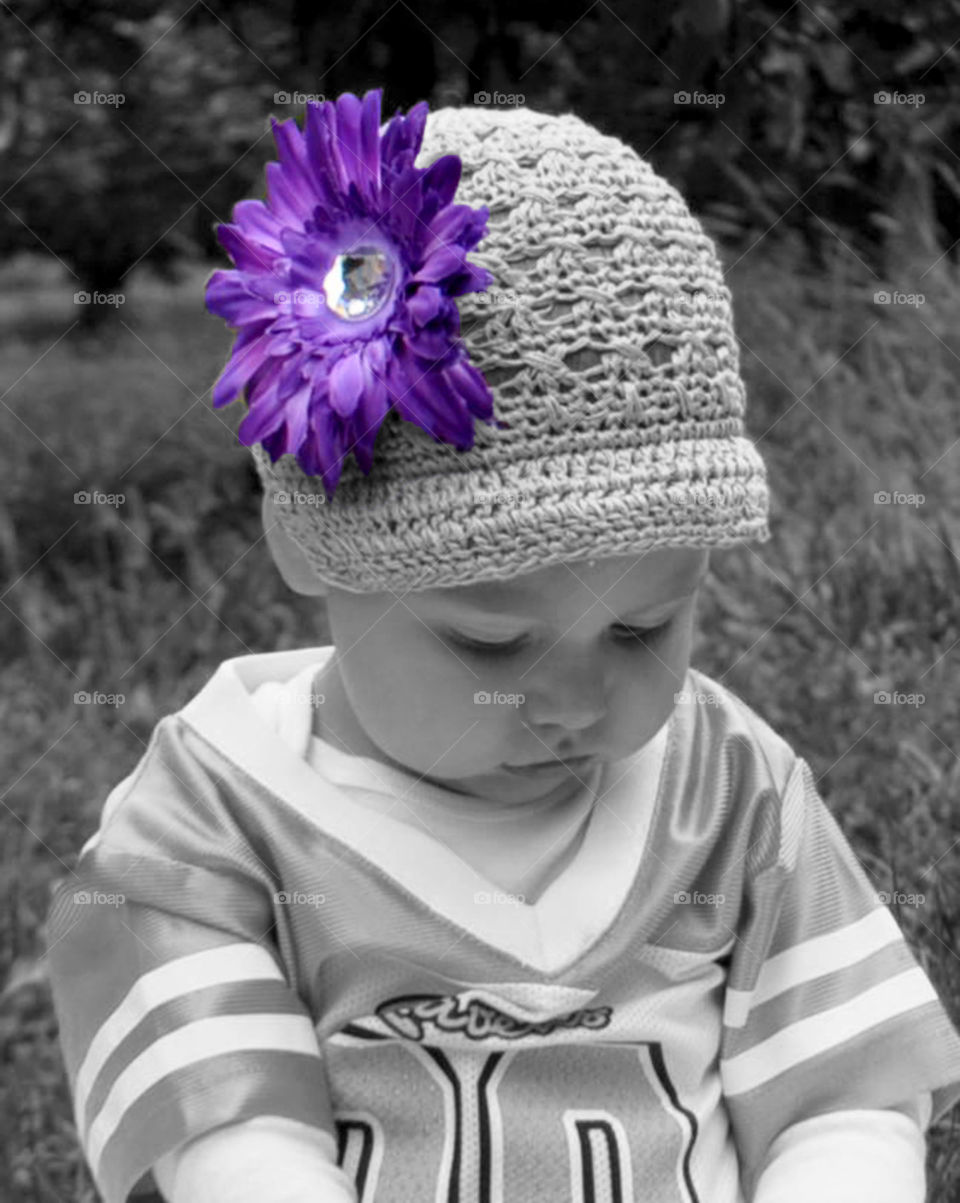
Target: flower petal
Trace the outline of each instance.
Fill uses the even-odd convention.
[[[466,255],[462,248],[446,244],[438,247],[424,262],[420,269],[411,278],[413,282],[432,283],[442,281],[448,276],[462,272]]]
[[[306,129],[307,155],[316,175],[324,181],[325,189],[331,199],[336,202],[336,208],[327,216],[335,216],[340,206],[340,200],[345,184],[340,156],[335,143],[336,119],[334,102],[327,101],[322,103],[309,102],[307,106]]]
[[[422,326],[434,319],[441,307],[445,296],[441,289],[433,285],[421,285],[413,295],[406,300],[406,308],[416,326]]]
[[[238,438],[243,445],[252,446],[280,428],[285,419],[285,398],[279,393],[279,377],[251,405],[250,409],[238,428]]]
[[[495,282],[495,276],[487,269],[475,264],[465,261],[462,271],[448,278],[444,285],[447,296],[454,297],[474,292],[484,291]]]
[[[460,244],[459,234],[466,224],[470,213],[469,205],[448,205],[437,213],[429,223],[429,228],[422,246],[421,254],[423,258],[429,257],[441,245]]]
[[[216,230],[216,237],[239,269],[246,271],[271,271],[277,254],[246,234],[238,225],[220,224]]]
[[[278,151],[279,159],[289,180],[296,190],[311,198],[316,189],[316,183],[310,170],[302,135],[295,119],[291,118],[283,122],[277,122],[275,118],[271,117],[272,134]]]
[[[387,359],[387,383],[392,406],[404,420],[419,425],[429,433],[433,432],[435,421],[433,413],[428,409],[425,413],[421,413],[421,408],[412,392],[412,383],[408,363],[398,354]]]
[[[424,368],[448,357],[451,350],[451,341],[449,331],[442,325],[437,328],[430,326],[418,330],[414,335],[406,337],[405,344],[408,350],[421,359],[426,361]]]
[[[333,366],[329,374],[329,395],[331,407],[343,418],[350,418],[358,406],[364,385],[364,374],[359,353],[350,353],[341,357]]]
[[[310,157],[305,132],[301,132],[294,119],[292,119],[283,123],[273,123],[273,132],[282,163],[287,171],[305,191],[314,210],[319,205],[325,208],[338,207],[339,201],[336,189],[332,189],[326,172],[318,170],[318,166]]]
[[[256,241],[278,253],[282,253],[282,245],[280,241],[281,224],[263,201],[255,199],[246,199],[236,204],[233,209],[233,221],[251,241]]]
[[[321,475],[328,498],[332,497],[340,478],[346,456],[344,431],[340,417],[327,406],[319,405],[314,408],[315,416],[308,446],[310,454],[309,461],[311,475]]]
[[[263,439],[261,444],[270,456],[272,462],[276,462],[279,457],[283,454],[283,446],[282,446],[284,434],[282,427]]]
[[[279,310],[276,304],[251,294],[237,272],[215,271],[208,282],[205,293],[206,304],[209,311],[223,318],[230,325],[236,327],[262,321],[271,321],[278,316]]]
[[[396,164],[402,171],[412,165],[421,146],[429,107],[427,102],[420,102],[411,108],[405,118],[399,112],[392,118],[384,135],[381,152],[383,159]]]
[[[279,365],[278,387],[282,395],[290,395],[299,388],[302,381],[312,381],[312,377],[309,367],[310,360],[302,355],[291,355],[283,364]]]
[[[367,178],[367,187],[366,191],[371,207],[375,207],[379,200],[381,181],[379,132],[382,89],[372,89],[364,95],[360,127],[360,152]]]
[[[483,206],[468,213],[466,221],[458,236],[458,243],[468,250],[474,249],[479,241],[486,235],[489,218],[489,207]]]
[[[358,463],[366,475],[372,468],[373,449],[377,436],[390,407],[386,376],[386,348],[382,340],[376,340],[367,345],[363,353],[364,387],[354,421],[355,438],[354,453]]]
[[[462,397],[469,410],[476,416],[482,419],[488,419],[493,414],[493,395],[485,377],[463,356],[443,369],[451,391]]]
[[[214,386],[212,395],[214,408],[218,408],[234,400],[245,384],[267,358],[271,341],[269,334],[264,334],[243,347],[239,352],[235,346],[230,359]]]
[[[312,389],[304,386],[285,399],[284,406],[285,427],[283,445],[284,453],[296,455],[307,436],[308,428],[308,413]]]
[[[303,184],[293,178],[279,162],[271,161],[266,164],[265,170],[268,198],[272,210],[281,221],[288,225],[301,227],[308,221],[314,205],[313,199]]]
[[[405,356],[396,356],[387,364],[394,406],[405,419],[418,425],[438,441],[455,442],[459,445],[472,445],[473,435],[472,422],[457,398],[449,394],[439,373],[425,372],[411,359]]]
[[[462,171],[462,162],[460,156],[455,154],[446,154],[434,161],[426,171],[424,178],[424,193],[432,192],[437,196],[439,206],[444,207],[450,204],[459,184]]]
[[[350,182],[350,177],[345,165],[341,147],[338,108],[336,102],[328,101],[323,104],[321,111],[321,129],[325,131],[323,149],[325,159],[329,162],[331,174],[336,183],[337,191],[341,194],[345,192]]]
[[[407,172],[388,178],[384,178],[382,183],[383,209],[381,220],[394,235],[401,244],[412,245],[418,237],[420,226],[419,212],[421,207],[422,185],[422,172],[412,167]]]
[[[356,183],[362,192],[365,185],[363,165],[360,150],[360,125],[362,109],[361,102],[355,94],[346,91],[336,100],[337,116],[337,136],[339,140],[340,156],[346,172],[348,189],[350,182]]]

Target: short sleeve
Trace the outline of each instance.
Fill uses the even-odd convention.
[[[791,1124],[831,1111],[900,1107],[924,1091],[932,1092],[934,1120],[960,1100],[960,1038],[930,981],[916,961],[889,909],[882,903],[817,790],[809,765],[797,758],[780,796],[779,842],[775,860],[754,872],[747,869],[745,895],[727,978],[720,1055],[721,1080],[749,1201],[772,1140]]]
[[[312,1019],[289,979],[272,936],[274,922],[272,877],[232,821],[217,783],[191,759],[181,735],[169,726],[155,735],[141,765],[108,798],[100,831],[83,848],[74,875],[61,883],[53,898],[45,930],[50,981],[79,1140],[104,1203],[119,1203],[154,1189],[150,1166],[172,1149],[218,1127],[262,1115],[283,1116],[335,1132],[323,1063]]]

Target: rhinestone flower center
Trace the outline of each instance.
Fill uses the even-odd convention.
[[[382,308],[389,298],[394,275],[393,259],[377,247],[361,247],[350,251],[338,254],[331,269],[324,278],[323,287],[329,309],[344,320],[364,320],[372,316]]]

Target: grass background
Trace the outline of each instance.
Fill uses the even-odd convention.
[[[258,487],[249,454],[235,444],[240,404],[214,414],[208,393],[229,351],[231,333],[203,308],[203,285],[210,269],[195,267],[174,287],[134,273],[102,337],[80,339],[72,282],[47,259],[23,257],[0,271],[0,435],[5,452],[0,484],[0,734],[2,761],[0,824],[0,1194],[19,1201],[93,1203],[97,1198],[77,1147],[42,957],[42,927],[53,881],[69,872],[110,790],[135,767],[158,718],[183,706],[225,657],[322,642],[314,602],[290,594],[273,568],[261,537]],[[924,895],[924,904],[891,908],[956,1023],[960,1023],[960,695],[957,675],[960,578],[960,409],[957,402],[960,272],[947,260],[916,280],[878,281],[840,251],[832,270],[808,279],[800,250],[786,243],[728,265],[749,401],[748,426],[768,464],[773,499],[770,544],[713,553],[692,663],[739,693],[810,762],[826,800],[877,889]],[[960,1108],[933,1128],[929,1141],[929,1203],[954,1203],[960,1196]],[[922,307],[874,304],[874,290],[883,286],[926,295]],[[924,694],[922,706],[877,705],[873,693],[882,689]],[[122,507],[75,505],[75,491],[124,493]],[[125,694],[122,707],[77,705],[77,690]],[[925,494],[921,506],[874,504],[877,490]]]

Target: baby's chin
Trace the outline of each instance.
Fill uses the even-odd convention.
[[[521,806],[526,804],[555,802],[572,797],[590,785],[602,763],[598,761],[586,769],[574,771],[561,768],[547,772],[526,776],[513,773],[503,765],[492,771],[453,779],[427,776],[423,780],[474,801],[487,801],[492,806]]]

